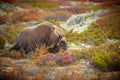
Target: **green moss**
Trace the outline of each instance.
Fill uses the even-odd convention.
[[[96,11],[100,9],[100,7],[98,5],[90,4],[81,3],[80,2],[79,7],[82,8],[86,9],[86,11],[92,11],[90,10],[95,11]]]
[[[0,37],[0,49],[3,49],[5,45],[6,42],[3,36],[1,34]]]
[[[38,2],[40,3],[37,3],[33,2],[35,3],[32,2],[30,3],[28,3],[35,7],[44,8],[49,8],[47,9],[51,8],[55,8],[60,6],[59,5],[55,3],[42,3]]]

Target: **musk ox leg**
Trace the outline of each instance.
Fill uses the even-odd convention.
[[[10,48],[9,51],[11,52],[13,50],[18,51],[22,53],[27,53],[31,51],[27,49],[27,46],[25,46],[23,47],[18,44],[14,44],[16,45],[12,45],[14,46]]]
[[[24,50],[26,54],[28,53],[32,53],[36,50],[33,48],[29,49]]]
[[[23,45],[15,44],[14,43],[13,47],[12,47],[8,50],[11,52],[13,50],[18,51],[22,53],[27,53],[25,54],[30,53],[31,53],[35,51],[35,48],[29,48],[27,44],[21,44]]]
[[[54,48],[49,48],[48,50],[49,52],[54,54],[58,52],[60,50],[59,46],[55,46]]]
[[[20,49],[20,46],[18,44],[14,44],[9,50],[10,52],[14,50],[17,51],[21,50]]]
[[[8,50],[10,51],[14,50],[19,51],[20,50],[20,46],[19,45],[15,45]]]

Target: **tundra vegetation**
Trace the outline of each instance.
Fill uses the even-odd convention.
[[[119,7],[120,1],[118,0],[40,0],[36,1],[30,0],[26,1],[22,0],[0,0],[0,80],[98,80],[96,79],[103,80],[119,80],[120,78],[120,5]],[[60,50],[60,51],[55,54],[50,53],[44,46],[39,49],[38,48],[32,53],[27,54],[19,52],[20,51],[14,51],[9,52],[9,50],[15,41],[16,37],[19,33],[21,31],[25,28],[29,26],[30,27],[32,27],[44,21],[48,21],[62,29],[64,30],[65,36],[67,40],[67,44],[69,45],[67,51]],[[77,17],[78,14],[84,14],[89,13],[92,11],[94,12],[100,10],[104,10],[108,10],[108,12],[101,15],[97,16],[97,19],[90,24],[87,29],[80,33],[71,30],[71,31],[65,30],[64,26],[59,25],[63,22],[67,22],[70,17],[75,16]],[[77,45],[78,49],[75,49],[74,44],[76,47]],[[86,47],[86,46],[90,46],[91,47]],[[51,47],[53,46],[49,46],[47,47]]]

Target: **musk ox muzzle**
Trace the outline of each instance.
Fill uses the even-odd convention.
[[[55,48],[48,48],[48,51],[51,53],[55,53],[59,51],[60,50],[67,50],[67,42],[64,40],[60,41],[57,43],[58,44],[53,47]]]
[[[49,47],[48,50],[50,53],[55,53],[62,49],[65,50],[67,49],[67,42],[65,36],[65,35],[62,29],[56,26],[49,22],[44,22],[42,23],[41,23],[38,25],[34,27],[28,27],[24,29],[17,35],[16,39],[12,48],[10,48],[10,52],[12,50],[14,50],[27,53],[35,51],[36,48],[40,48],[39,49],[45,45],[45,47],[47,47],[52,45],[53,43],[53,47],[51,47],[53,48]]]

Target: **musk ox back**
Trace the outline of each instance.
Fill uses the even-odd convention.
[[[56,26],[51,23],[47,22],[44,22],[38,25],[39,26],[32,27],[28,27],[22,30],[17,36],[12,48],[11,47],[10,51],[13,50],[19,51],[22,52],[28,53],[35,50],[36,48],[40,48],[44,46],[46,47],[49,46],[54,45],[53,46],[52,48],[49,47],[48,50],[51,53],[55,53],[59,51],[61,49],[66,50],[67,48],[66,40],[65,35],[63,31],[63,30]]]

